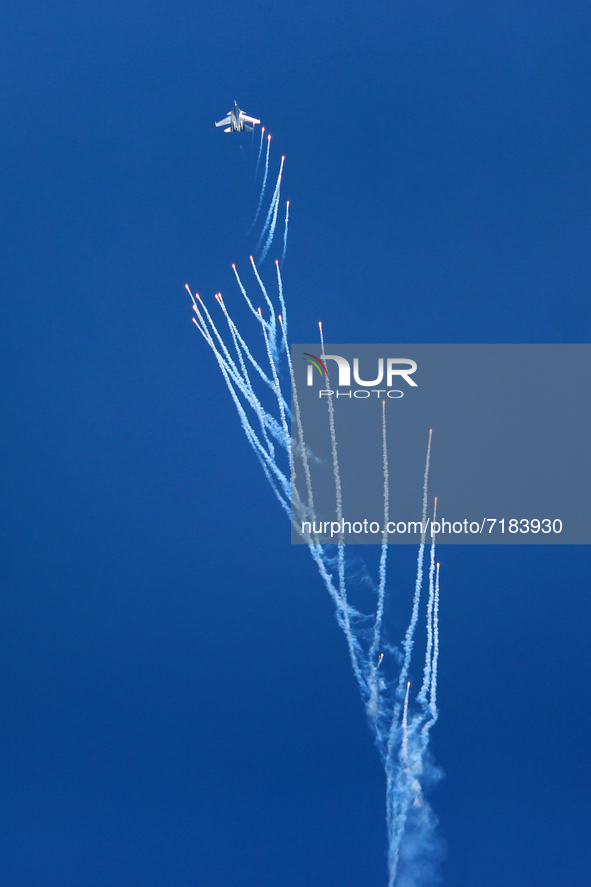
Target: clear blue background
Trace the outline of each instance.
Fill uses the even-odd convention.
[[[329,601],[306,551],[296,547],[245,441],[217,368],[191,321],[185,281],[211,302],[216,291],[239,304],[230,262],[247,270],[257,193],[253,186],[257,142],[213,128],[235,100],[272,132],[272,173],[286,153],[283,195],[291,199],[291,233],[284,270],[293,341],[312,339],[320,318],[331,341],[589,342],[591,13],[587,2],[301,2],[34,2],[5,0],[0,13],[1,338],[0,567],[0,880],[11,887],[186,887],[362,887],[385,885],[384,781]],[[443,877],[453,887],[587,886],[589,860],[589,548],[443,548],[439,722],[433,733],[433,753],[447,775],[432,797],[449,850]],[[398,639],[407,619],[415,553],[397,549],[392,589],[400,619],[390,626]]]

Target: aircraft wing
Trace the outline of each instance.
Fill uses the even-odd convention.
[[[231,123],[231,115],[229,115],[220,121],[215,123],[215,126],[218,127],[222,126],[226,126]]]
[[[242,117],[243,121],[247,123],[256,124],[260,124],[260,120],[251,117],[243,114]]]

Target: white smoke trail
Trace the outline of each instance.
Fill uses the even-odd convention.
[[[267,322],[263,322],[263,327],[268,334],[269,339],[269,343],[273,357],[273,362],[278,362],[277,338],[277,334],[275,316],[275,310],[255,264],[253,256],[250,256],[250,261],[258,283],[265,299],[270,310],[270,320]],[[259,308],[258,313],[262,321],[262,315]]]
[[[418,740],[416,733],[418,722],[424,717],[414,718],[409,726],[407,717],[409,694],[408,674],[414,642],[414,636],[418,617],[423,575],[423,561],[427,523],[428,483],[432,434],[430,429],[426,458],[423,487],[422,530],[417,566],[417,575],[411,617],[403,643],[403,660],[397,684],[389,729],[387,735],[387,745],[384,760],[387,782],[386,803],[389,840],[389,887],[394,887],[397,878],[403,838],[407,831],[410,812],[415,807],[427,806],[422,794],[421,781],[427,744],[428,731]],[[433,818],[417,818],[417,847],[425,846],[434,839],[430,830],[424,832],[418,827],[421,822],[426,828]],[[406,688],[402,705],[402,723],[400,723],[402,688]],[[378,731],[378,746],[381,738]],[[396,754],[397,747],[401,750]]]
[[[260,261],[263,262],[267,255],[273,240],[276,227],[279,204],[279,187],[278,189],[276,198],[274,204],[273,216],[269,230],[267,240],[261,252],[261,256]]]
[[[403,711],[402,724],[402,734],[401,757],[405,765],[408,765],[408,706],[410,687],[410,682],[407,682]]]
[[[277,220],[282,173],[285,157],[283,155],[276,185],[265,222],[258,241],[256,249],[258,250],[267,231],[269,232],[267,239],[261,253],[261,262],[265,259],[273,239]]]
[[[417,564],[417,573],[413,603],[411,621],[408,627],[403,644],[404,659],[399,678],[398,687],[399,694],[407,680],[414,640],[414,634],[418,617],[423,575],[423,561],[427,523],[428,485],[432,432],[431,428],[429,435],[423,485],[423,501],[421,525],[421,536]]]
[[[438,713],[436,705],[437,687],[437,672],[439,649],[439,578],[440,566],[437,562],[436,567],[434,596],[433,613],[433,653],[431,667],[430,690],[430,700],[429,704],[430,714],[430,719],[423,728],[423,732],[427,732],[435,723],[438,717]]]
[[[221,350],[224,356],[224,365],[228,374],[236,385],[243,391],[244,386],[244,382],[237,367],[232,358],[207,308],[200,297],[196,292],[194,299],[191,293],[193,301],[193,309],[199,319],[201,331],[208,330],[208,323],[221,347]],[[201,310],[206,317],[203,317],[197,305],[197,299],[201,306]],[[187,284],[186,289],[190,292]]]
[[[274,385],[271,379],[267,376],[253,356],[247,344],[242,337],[239,331],[229,316],[226,311],[227,318],[233,332],[236,336],[244,353],[248,358],[254,368],[266,384],[274,391]],[[255,316],[259,319],[258,312],[253,308],[251,303],[246,295],[247,302],[252,309]],[[242,285],[236,272],[235,274],[242,289]],[[231,266],[235,269],[235,266]]]
[[[353,669],[363,695],[367,692],[367,686],[361,671],[357,657],[350,624],[345,577],[345,547],[343,543],[342,533],[340,533],[337,549],[338,553],[338,584],[345,627],[345,633],[349,649]],[[342,491],[339,468],[333,404],[329,378],[327,373],[329,423],[335,488],[337,520],[343,527]],[[326,356],[323,335],[322,323],[320,322],[319,327],[321,342],[321,355],[324,362]]]
[[[284,440],[284,435],[278,424],[276,419],[256,403],[252,401],[249,392],[251,388],[249,378],[241,375],[231,357],[206,307],[198,294],[193,297],[188,285],[186,287],[193,301],[193,308],[200,322],[194,321],[202,334],[214,352],[218,361],[223,369],[227,382],[232,384],[232,390],[237,387],[247,402],[255,411],[259,411],[265,426],[282,444]],[[216,348],[215,343],[209,331],[207,322],[222,345],[222,353]],[[269,464],[285,486],[284,480],[274,461]],[[201,313],[197,304],[197,299],[201,305],[205,318]],[[218,303],[224,304],[218,293]]]
[[[281,321],[282,325],[284,344],[287,353],[289,350],[287,340],[287,312],[283,294],[283,287],[281,274],[279,264],[279,263],[276,259],[276,265],[279,299],[282,311]]]
[[[282,329],[284,339],[285,351],[288,363],[292,393],[292,397],[295,415],[299,446],[303,464],[308,501],[307,506],[310,519],[314,520],[314,500],[311,476],[304,436],[296,384],[286,332],[286,325],[284,319],[280,314],[279,319]],[[293,463],[293,446],[290,449],[290,463],[292,482],[292,491],[295,486],[296,475]]]
[[[284,443],[285,447],[289,452],[291,441],[291,437],[287,425],[283,398],[277,373],[275,360],[273,355],[271,349],[264,324],[262,326],[265,343],[267,349],[267,353],[272,372],[275,385],[275,390],[281,418],[281,423],[284,433]],[[262,321],[262,315],[259,308],[259,312]]]
[[[425,705],[431,682],[432,659],[433,643],[433,622],[434,600],[435,593],[434,586],[435,560],[435,534],[432,532],[432,541],[430,555],[429,584],[429,592],[427,608],[427,644],[425,658],[423,683],[420,691],[417,697],[417,702]],[[432,527],[436,519],[437,499],[435,497]]]
[[[313,515],[313,500],[311,480],[307,455],[304,449],[303,429],[300,410],[292,364],[287,343],[284,321],[281,314],[278,317],[282,331],[284,344],[287,356],[292,390],[292,402],[295,410],[296,424],[304,468],[308,498],[308,505],[307,510],[302,503],[296,483],[296,473],[294,455],[294,447],[290,446],[289,452],[292,499],[292,523],[294,522],[293,509],[293,501],[295,497],[302,527],[309,516]]]
[[[289,346],[285,334],[285,330],[281,314],[279,320],[283,330],[285,349],[289,370],[300,452],[302,457],[308,498],[307,514],[308,520],[315,521],[313,491],[306,444],[305,443],[297,390]],[[317,539],[313,540],[307,538],[309,549],[327,589],[336,607],[337,620],[342,629],[345,630],[345,623],[341,598],[335,587],[326,565],[324,552]],[[296,495],[301,509],[301,499],[297,491],[295,484],[296,473],[293,464],[293,453],[290,451],[290,462],[292,481],[292,492]],[[355,652],[357,654],[358,643],[354,640]],[[296,529],[301,529],[296,524]]]
[[[274,461],[275,449],[271,441],[268,436],[262,406],[253,389],[244,359],[243,350],[241,344],[241,338],[238,333],[237,329],[228,312],[220,294],[218,300],[226,317],[237,355],[239,360],[242,376],[247,385],[248,391],[248,398],[252,403],[259,419],[262,434],[270,456]]]
[[[287,245],[288,227],[289,217],[289,213],[290,201],[288,200],[286,204],[286,212],[284,228],[283,249],[281,261],[281,266],[283,266],[284,261],[286,253]]]
[[[198,316],[203,327],[207,328],[206,320],[220,345],[226,372],[233,383],[239,390],[253,409],[257,412],[257,405],[249,399],[249,380],[243,376],[235,364],[207,308],[197,293],[196,298],[201,305],[206,321],[200,314],[196,301],[186,286],[193,300],[194,311]],[[284,430],[280,430],[276,419],[266,411],[261,410],[265,425],[277,440],[284,444]],[[217,303],[224,304],[220,294],[216,294]],[[271,382],[272,391],[276,392],[275,382]],[[285,409],[289,409],[285,403]]]
[[[258,153],[254,180],[257,180],[262,150],[263,140],[265,129],[264,125],[261,129],[261,135]],[[256,218],[255,221],[256,223]]]
[[[236,407],[244,432],[256,455],[262,467],[266,477],[272,489],[286,513],[291,517],[290,498],[290,490],[284,477],[260,442],[249,421],[238,397],[230,376],[226,362],[216,347],[213,339],[209,333],[201,315],[198,315],[200,322],[194,321],[202,333],[213,352]],[[277,477],[280,487],[283,487],[283,495],[278,488],[273,475]]]
[[[257,208],[253,222],[250,230],[253,229],[257,221],[261,209],[266,187],[269,168],[269,156],[270,150],[271,134],[269,133],[267,137],[267,147],[264,173],[262,185]]]
[[[373,638],[369,654],[370,675],[368,680],[369,696],[367,707],[369,717],[375,722],[378,715],[378,700],[377,671],[383,657],[383,652],[376,664],[376,656],[381,636],[385,597],[388,538],[387,528],[389,520],[389,476],[387,450],[385,400],[382,400],[382,443],[384,490],[384,526],[380,558],[379,571],[378,600],[374,626]]]

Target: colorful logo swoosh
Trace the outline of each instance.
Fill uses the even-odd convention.
[[[321,375],[328,376],[327,370],[325,365],[321,359],[312,354],[304,353],[305,355],[304,359],[310,364],[317,368]]]

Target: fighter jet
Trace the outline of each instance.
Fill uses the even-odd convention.
[[[215,123],[216,127],[225,126],[224,132],[240,132],[244,130],[253,131],[255,124],[260,124],[260,120],[248,116],[240,109],[235,101],[232,109],[224,119]]]

